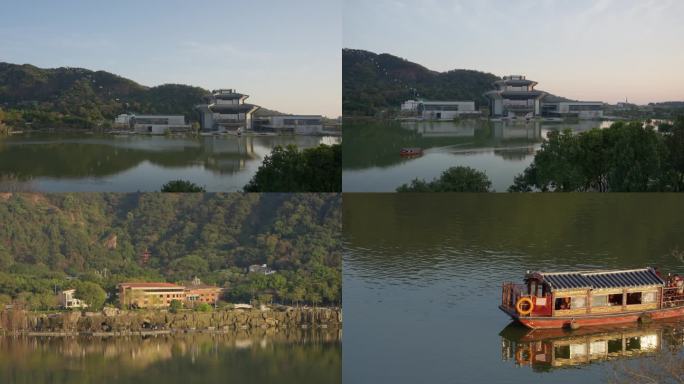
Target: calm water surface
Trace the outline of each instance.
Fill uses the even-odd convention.
[[[496,191],[505,192],[517,174],[522,173],[531,162],[542,141],[550,131],[568,129],[578,132],[609,126],[611,122],[583,121],[574,124],[533,122],[527,123],[508,123],[477,120],[466,120],[459,123],[451,122],[422,122],[345,124],[344,129],[345,144],[343,148],[343,191],[348,192],[393,192],[399,186],[416,178],[431,180],[450,167],[457,166],[467,166],[486,172]],[[424,156],[408,159],[398,156],[401,147],[420,147],[424,149]]]
[[[673,250],[684,250],[684,197],[669,194],[645,195],[615,195],[573,194],[566,195],[404,194],[347,194],[344,198],[344,231],[345,243],[343,292],[345,303],[345,322],[343,360],[343,383],[547,383],[586,383],[603,382],[611,377],[623,377],[625,370],[651,362],[657,351],[649,349],[657,339],[659,350],[680,344],[683,325],[675,324],[663,329],[644,333],[642,329],[628,329],[606,336],[605,340],[625,339],[631,349],[643,348],[643,353],[631,352],[607,361],[598,358],[567,368],[519,364],[515,360],[516,346],[527,343],[525,329],[510,325],[510,319],[498,309],[503,281],[520,282],[526,270],[560,270],[574,268],[627,268],[657,265],[664,271],[684,273],[684,261],[672,255]],[[539,343],[566,342],[552,340],[556,335],[536,334]],[[572,348],[575,355],[582,346]]]
[[[205,334],[168,336],[95,338],[91,337],[0,337],[0,383],[26,384],[44,383],[53,384],[97,383],[101,384],[148,383],[152,384],[223,383],[276,383],[297,384],[340,383],[341,347],[337,330],[323,333],[317,332],[299,333],[287,335],[251,336],[209,335]]]
[[[216,137],[179,137],[128,135],[95,135],[34,134],[30,135],[18,135],[0,139],[0,189],[52,192],[120,192],[159,191],[162,185],[171,180],[184,179],[203,186],[208,192],[233,191],[241,190],[253,176],[267,154],[277,145],[295,144],[302,148],[314,147],[321,143],[331,144],[339,142],[341,138],[301,136],[267,136],[245,137],[226,136]]]

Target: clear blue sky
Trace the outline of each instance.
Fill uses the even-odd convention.
[[[439,71],[461,68],[483,70],[497,75],[522,74],[539,82],[538,88],[558,95],[581,100],[597,100],[614,103],[628,97],[630,102],[645,103],[653,101],[684,100],[684,1],[679,0],[375,0],[345,0],[343,7],[343,46],[397,55]]]
[[[105,1],[81,0],[0,0],[0,61],[23,64],[28,63],[41,67],[71,66],[112,72],[148,86],[170,83],[191,84],[209,89],[234,88],[251,96],[248,101],[269,108],[295,114],[322,114],[333,117],[341,115],[341,40],[342,0],[213,0],[193,1],[171,0],[127,0]]]

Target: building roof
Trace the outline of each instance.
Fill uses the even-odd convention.
[[[160,282],[133,282],[129,283],[122,283],[118,285],[126,288],[176,288],[183,289],[184,287],[172,283]]]
[[[217,289],[221,290],[222,288],[216,286],[210,285],[204,283],[197,277],[194,278],[194,279],[186,284],[185,283],[185,288],[188,290],[192,290],[211,289]]]
[[[663,286],[664,282],[655,272],[652,268],[645,268],[641,269],[604,271],[588,271],[566,272],[535,272],[530,276],[539,278],[550,285],[552,290],[576,289],[593,289],[612,288],[633,287],[656,286]]]
[[[439,104],[448,105],[455,105],[465,103],[474,103],[474,101],[421,101],[420,104],[433,105],[441,105]]]
[[[210,111],[217,113],[228,114],[242,113],[246,113],[258,109],[259,107],[255,105],[251,104],[210,104],[208,107]]]
[[[537,82],[536,82],[529,80],[524,79],[520,80],[517,79],[513,80],[509,79],[505,79],[503,80],[499,80],[494,83],[495,84],[501,84],[513,86],[537,85]]]

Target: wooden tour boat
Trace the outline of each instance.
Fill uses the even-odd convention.
[[[499,308],[515,320],[532,329],[545,328],[578,328],[582,326],[591,326],[639,322],[680,317],[684,318],[684,280],[677,275],[664,278],[653,268],[604,271],[548,272],[527,272],[524,280],[526,284],[504,283],[502,289],[502,300]]]
[[[405,148],[400,149],[400,156],[407,157],[417,156],[421,156],[423,153],[423,149],[418,147],[409,147]]]

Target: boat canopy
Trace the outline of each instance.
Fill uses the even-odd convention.
[[[594,289],[617,288],[628,288],[652,286],[664,286],[665,282],[660,278],[652,268],[645,268],[641,269],[604,271],[585,271],[563,272],[535,272],[527,274],[527,279],[535,279],[543,283],[547,283],[551,291],[573,289]]]

